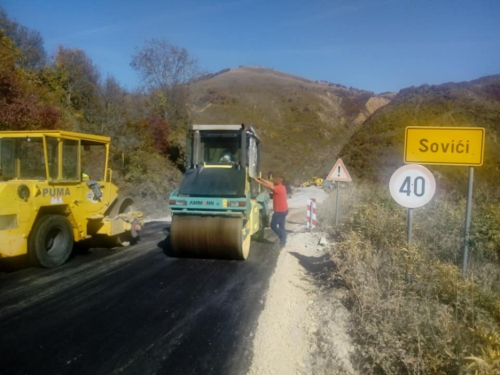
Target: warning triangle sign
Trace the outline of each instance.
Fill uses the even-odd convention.
[[[332,169],[329,173],[326,179],[326,180],[333,181],[349,182],[352,181],[351,177],[344,164],[340,158],[336,161],[336,162]]]

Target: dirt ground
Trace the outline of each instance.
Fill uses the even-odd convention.
[[[281,249],[276,268],[270,282],[270,286],[266,297],[264,309],[259,318],[253,342],[253,360],[248,375],[311,374],[355,374],[350,358],[353,348],[348,335],[349,326],[348,313],[341,302],[342,292],[325,287],[334,266],[327,255],[328,245],[320,245],[319,241],[323,237],[322,233],[305,231],[306,198],[315,197],[319,205],[326,196],[323,190],[316,188],[299,189],[289,201],[290,211],[287,222],[290,231],[287,246]]]

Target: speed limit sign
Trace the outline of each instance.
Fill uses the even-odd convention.
[[[428,169],[420,165],[414,164],[410,164],[401,167],[392,174],[389,185],[391,195],[395,201],[403,207],[412,208],[418,208],[428,203],[433,198],[436,189],[436,185],[434,177]]]

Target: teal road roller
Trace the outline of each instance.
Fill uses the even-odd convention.
[[[253,127],[242,124],[236,125],[194,125],[190,126],[186,147],[186,172],[178,189],[172,192],[169,198],[169,204],[172,214],[172,222],[170,232],[171,251],[174,256],[187,257],[216,258],[245,260],[249,254],[252,236],[262,238],[264,229],[268,224],[269,211],[268,207],[269,195],[253,178],[260,176],[260,139]]]

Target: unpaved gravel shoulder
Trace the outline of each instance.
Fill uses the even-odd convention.
[[[333,266],[327,254],[328,246],[317,245],[322,234],[313,232],[306,232],[304,225],[290,224],[293,233],[289,234],[287,247],[281,249],[276,268],[270,282],[264,309],[259,318],[253,342],[253,360],[248,375],[335,374],[356,374],[350,360],[353,347],[348,334],[349,326],[349,314],[341,302],[343,291],[322,287],[321,278],[327,277]],[[288,223],[300,223],[306,214],[299,208],[293,208]]]

